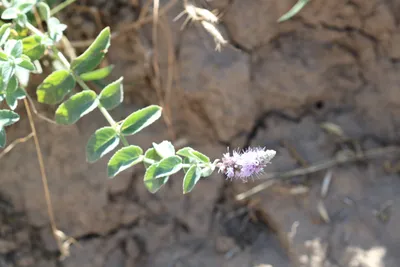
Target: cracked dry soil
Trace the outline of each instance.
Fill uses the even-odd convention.
[[[79,240],[79,246],[72,246],[70,258],[59,263],[55,244],[51,237],[34,147],[31,142],[18,146],[0,162],[0,267],[38,266],[43,267],[219,266],[328,267],[397,267],[400,263],[400,207],[399,156],[391,155],[370,161],[333,168],[332,180],[327,197],[321,200],[320,193],[324,171],[278,183],[245,201],[234,201],[234,196],[254,186],[258,181],[245,184],[226,182],[218,173],[199,183],[191,194],[183,196],[181,192],[181,176],[177,175],[158,194],[150,195],[142,185],[143,168],[136,167],[113,180],[106,180],[105,168],[108,157],[94,164],[85,164],[84,147],[89,135],[106,122],[99,114],[94,113],[82,119],[76,126],[60,127],[36,120],[46,163],[58,228]],[[215,0],[197,2],[225,11],[220,28],[233,44],[219,53],[214,51],[212,41],[195,23],[180,32],[180,24],[171,21],[183,9],[178,3],[161,18],[163,26],[159,28],[159,52],[160,68],[166,102],[171,109],[172,123],[177,136],[212,158],[218,158],[228,147],[266,146],[279,152],[267,172],[285,171],[330,159],[344,150],[369,149],[400,143],[400,45],[400,2],[392,0],[362,0],[311,1],[293,20],[277,25],[276,20],[294,4],[295,0]],[[124,106],[113,113],[119,119],[144,104],[157,103],[157,94],[151,82],[154,76],[151,66],[151,25],[145,25],[136,31],[130,31],[113,39],[106,62],[116,65],[113,79],[123,75],[126,93]],[[69,27],[67,34],[71,41],[93,38],[102,27],[110,25],[113,32],[136,20],[144,1],[129,1],[81,0],[61,14]],[[128,141],[146,148],[168,136],[167,127],[160,121]],[[346,141],[328,133],[319,126],[324,122],[336,123],[345,132]],[[25,135],[29,129],[28,122],[24,120],[9,130],[9,140]],[[317,204],[321,201],[325,204],[330,220],[327,224],[319,216]],[[306,193],[292,194],[295,188],[307,188]],[[171,50],[175,60],[175,69],[171,74]]]

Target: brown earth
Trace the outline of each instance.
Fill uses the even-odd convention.
[[[367,267],[396,267],[400,265],[400,207],[399,155],[388,154],[374,160],[332,167],[332,182],[326,198],[320,196],[322,180],[328,170],[282,180],[244,201],[236,201],[235,196],[262,182],[257,180],[250,183],[228,182],[218,173],[199,183],[191,194],[182,196],[180,174],[155,195],[147,192],[142,182],[143,168],[136,167],[111,180],[106,179],[105,167],[108,157],[94,164],[85,163],[84,147],[91,133],[107,123],[99,114],[93,113],[71,127],[56,126],[36,119],[46,163],[56,220],[60,230],[77,239],[80,245],[71,247],[71,256],[59,262],[56,245],[51,236],[35,150],[32,142],[17,146],[0,161],[0,266],[87,267],[176,266],[238,266]],[[179,2],[160,18],[158,42],[162,85],[159,91],[171,111],[172,128],[161,120],[129,141],[146,148],[155,142],[171,139],[171,128],[177,138],[177,146],[188,145],[216,159],[229,147],[265,146],[278,152],[267,172],[279,172],[312,165],[347,152],[361,151],[400,144],[400,48],[400,2],[388,0],[362,0],[311,1],[296,17],[280,25],[275,21],[294,4],[296,0],[212,0],[197,3],[224,11],[220,28],[232,45],[215,52],[213,41],[198,24],[193,23],[180,32],[181,22],[171,21],[183,9]],[[124,75],[125,105],[112,113],[118,120],[145,104],[159,103],[151,60],[153,55],[150,23],[136,30],[124,32],[113,40],[106,62],[116,65],[113,79]],[[137,19],[143,3],[139,1],[81,0],[64,12],[61,17],[69,26],[67,35],[72,42],[93,38],[105,25],[110,25],[113,32],[118,32]],[[25,135],[29,128],[25,119],[8,130],[9,141]],[[319,127],[323,122],[335,123],[344,131],[346,141]],[[328,223],[322,220],[318,206],[322,202],[329,216]],[[161,1],[162,7],[170,1]]]

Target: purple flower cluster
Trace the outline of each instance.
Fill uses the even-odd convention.
[[[272,150],[266,150],[260,147],[256,147],[254,148],[250,148],[242,152],[233,151],[232,155],[228,152],[223,155],[223,157],[219,163],[217,163],[217,167],[219,168],[219,172],[223,172],[228,179],[240,179],[244,182],[247,182],[248,178],[250,178],[263,172],[263,170],[266,166],[276,154],[276,151]]]

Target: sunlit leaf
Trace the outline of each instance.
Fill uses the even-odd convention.
[[[87,72],[91,71],[97,67],[100,63],[104,57],[110,45],[110,29],[111,28],[107,27],[102,30],[95,40],[83,54],[73,60],[71,64],[71,68],[76,74],[80,75]]]
[[[50,74],[39,86],[36,92],[38,101],[42,103],[52,104],[56,104],[62,101],[67,94],[75,87],[76,83],[74,78],[69,71],[65,70],[59,70]]]
[[[100,80],[106,78],[112,71],[114,67],[114,65],[109,65],[109,66],[99,69],[89,72],[84,73],[80,75],[81,79],[85,81],[89,81]]]
[[[11,30],[10,29],[10,25],[12,24],[8,23],[7,24],[3,24],[0,28],[0,46],[2,46],[7,40],[10,34]]]
[[[121,126],[121,133],[125,135],[132,135],[138,132],[144,128],[150,125],[154,122],[161,117],[162,108],[158,106],[154,105],[152,105],[145,108],[139,110],[133,113],[126,118]]]
[[[90,138],[87,145],[86,150],[86,157],[88,162],[94,162],[98,160],[106,154],[113,150],[119,143],[119,138],[118,134],[114,128],[110,127],[104,127],[97,130]]]
[[[121,77],[121,78],[111,83],[104,88],[101,92],[99,98],[99,100],[102,106],[108,110],[111,110],[116,107],[123,102],[123,87],[122,80],[123,82],[123,77]]]
[[[182,168],[182,160],[180,157],[176,156],[172,156],[163,159],[157,163],[157,167],[155,171],[154,176],[155,178],[159,178],[169,176],[181,170]]]
[[[188,193],[192,191],[194,187],[200,179],[201,177],[201,172],[200,168],[195,165],[192,165],[186,173],[184,177],[183,184],[183,192],[184,194]]]
[[[19,11],[19,10],[13,7],[9,8],[3,11],[3,13],[1,15],[1,19],[5,20],[9,20],[17,18]]]
[[[13,124],[18,121],[19,121],[20,117],[18,114],[12,111],[2,109],[4,110],[0,110],[0,128],[5,128],[3,127],[11,125]]]
[[[132,145],[127,147],[122,148],[119,150],[113,155],[108,163],[107,169],[108,175],[109,177],[113,177],[125,170],[142,161],[143,150],[140,147]]]
[[[144,178],[144,182],[145,186],[151,193],[155,193],[156,192],[168,181],[169,177],[155,178],[155,172],[157,168],[157,164],[153,164],[147,169]]]
[[[77,121],[82,117],[87,114],[93,110],[97,107],[98,103],[97,97],[95,92],[90,90],[86,90],[72,96],[66,101],[60,105],[56,111],[55,119],[57,123],[66,125],[75,123]]]
[[[46,21],[51,17],[50,12],[50,7],[46,4],[48,3],[43,2],[39,2],[37,5],[38,10],[41,18],[42,20]]]
[[[42,44],[42,38],[37,35],[33,35],[22,39],[23,47],[23,53],[29,57],[32,61],[40,59],[44,54],[45,52],[45,45]]]

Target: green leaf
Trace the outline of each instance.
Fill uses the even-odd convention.
[[[18,86],[17,80],[15,76],[13,76],[10,80],[7,87],[6,92],[6,101],[10,109],[14,110],[17,106],[17,99],[15,96]]]
[[[87,81],[100,80],[106,78],[112,71],[114,67],[114,65],[109,65],[109,66],[99,69],[89,72],[84,73],[80,75],[80,76],[83,81]]]
[[[9,20],[17,18],[19,12],[18,9],[17,9],[13,7],[10,8],[9,8],[3,11],[2,16],[1,14],[1,19],[5,20]]]
[[[132,145],[131,146],[125,147],[119,150],[113,155],[108,163],[107,167],[108,177],[114,177],[121,172],[125,170],[142,161],[143,150],[140,147]]]
[[[125,135],[132,135],[138,132],[144,128],[148,126],[158,119],[159,119],[161,115],[162,109],[161,107],[154,105],[152,105],[145,108],[139,110],[133,113],[127,117],[121,126],[121,133]]]
[[[104,127],[97,130],[90,138],[87,145],[86,150],[86,157],[88,162],[95,162],[118,146],[120,140],[118,134],[114,128],[110,127]]]
[[[155,161],[155,163],[158,163],[162,158],[159,156],[154,148],[151,148],[147,150],[144,156],[146,160],[147,159]],[[151,164],[144,161],[144,164],[146,168],[151,167],[149,166],[153,164]]]
[[[14,75],[15,71],[15,67],[9,62],[7,62],[1,65],[1,74],[3,81],[4,86],[6,86],[13,75]]]
[[[111,110],[121,104],[123,100],[123,84],[122,86],[123,77],[121,77],[121,78],[111,83],[104,88],[101,92],[99,98],[99,100],[102,106],[108,110]]]
[[[1,51],[0,52],[0,61],[8,61],[8,55],[5,53]]]
[[[22,61],[17,65],[19,66],[26,69],[30,71],[34,71],[35,70],[35,66],[34,65],[31,61],[29,57],[25,55],[21,55],[21,57],[19,59]]]
[[[23,53],[29,57],[32,61],[37,60],[38,60],[44,55],[45,51],[45,45],[42,44],[42,38],[37,35],[33,35],[22,39],[23,47]]]
[[[6,54],[10,55],[16,58],[18,58],[22,55],[23,49],[22,41],[20,40],[8,40],[5,45],[5,46],[4,50]]]
[[[182,160],[180,157],[176,156],[170,156],[172,157],[165,158],[160,161],[157,163],[157,167],[154,174],[154,178],[159,178],[169,176],[175,173],[176,173],[182,169]]]
[[[287,20],[291,18],[297,14],[309,1],[310,0],[298,0],[298,2],[286,13],[278,19],[278,22],[282,22]]]
[[[1,128],[0,131],[0,147],[3,148],[4,148],[4,147],[6,143],[6,133],[4,128]]]
[[[39,102],[43,103],[52,104],[56,104],[62,101],[67,94],[75,87],[76,83],[74,78],[70,72],[66,70],[58,70],[49,75],[42,83],[38,88],[36,94],[37,92],[37,98]]]
[[[95,40],[84,53],[72,61],[71,68],[76,74],[80,75],[87,72],[91,71],[97,67],[104,57],[110,45],[110,29],[111,28],[107,27],[102,30]]]
[[[18,6],[19,11],[24,14],[30,11],[33,7],[35,3],[34,1],[24,0],[24,2]]]
[[[86,90],[72,96],[66,101],[60,105],[56,111],[55,119],[57,123],[66,125],[75,123],[77,121],[82,117],[90,112],[96,108],[98,104],[97,98],[95,92],[90,90]]]
[[[192,191],[194,187],[200,179],[201,177],[201,170],[196,165],[192,165],[186,173],[183,182],[183,192],[184,194],[188,193]]]
[[[189,147],[185,147],[185,148],[180,149],[176,154],[195,160],[196,162],[209,163],[210,163],[210,158],[205,155]]]
[[[6,101],[10,108],[14,111],[17,106],[18,102],[18,100],[24,99],[26,97],[26,93],[24,89],[20,87],[16,87],[18,88],[12,93],[7,93],[6,97]]]
[[[10,34],[11,30],[10,29],[10,25],[12,24],[8,23],[7,24],[3,24],[0,28],[0,46],[2,46],[7,40]]]
[[[50,12],[50,7],[46,4],[48,3],[43,2],[39,2],[37,5],[37,6],[41,19],[45,21],[49,21],[47,20],[51,17]]]
[[[12,111],[2,109],[4,110],[0,110],[0,128],[5,128],[3,127],[11,125],[13,124],[18,121],[19,121],[20,117],[18,114]]]
[[[151,193],[155,193],[156,192],[168,181],[169,177],[155,178],[155,172],[157,168],[157,164],[153,164],[147,169],[144,178],[144,182],[145,186]]]
[[[175,149],[171,142],[167,141],[164,141],[159,144],[153,142],[153,146],[155,149],[158,155],[163,158],[169,157],[175,155]]]

